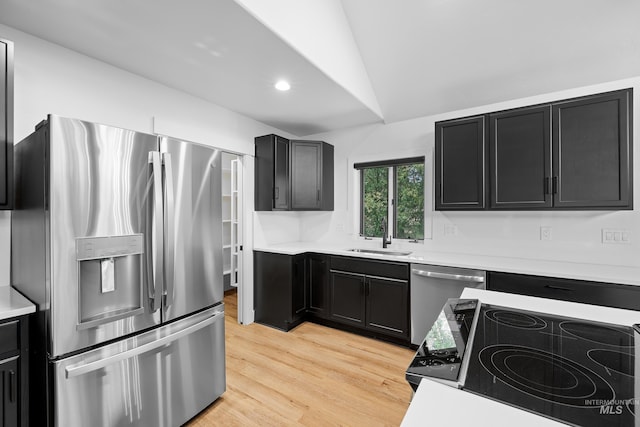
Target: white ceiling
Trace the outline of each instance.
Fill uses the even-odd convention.
[[[301,52],[233,0],[141,0],[131,1],[79,0],[0,0],[0,22],[137,74],[210,101],[293,134],[301,136],[380,121],[380,110],[386,123],[640,75],[640,1],[636,0],[400,0],[342,0],[343,9],[379,107],[377,112],[366,106],[329,69],[309,60],[308,52]],[[293,90],[285,93],[275,91],[272,84],[282,76],[292,81]]]
[[[344,7],[385,119],[389,122],[461,109],[636,76],[640,76],[640,1],[636,0],[390,0],[343,0]]]

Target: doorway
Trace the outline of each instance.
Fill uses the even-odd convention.
[[[243,220],[244,216],[243,201],[243,157],[237,154],[228,152],[222,152],[222,199],[223,261],[223,272],[225,300],[235,297],[236,303],[238,308],[236,317],[237,323],[242,323],[243,316],[241,303],[243,295]]]

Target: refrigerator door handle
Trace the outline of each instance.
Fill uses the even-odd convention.
[[[65,372],[66,378],[72,378],[87,374],[110,365],[138,356],[156,349],[210,325],[224,317],[224,312],[220,311],[203,320],[190,326],[151,342],[141,345],[111,356],[88,363],[82,363],[66,367]]]
[[[173,304],[174,296],[174,279],[175,261],[174,257],[175,253],[175,212],[174,203],[175,205],[171,153],[163,152],[162,159],[164,170],[163,178],[165,194],[165,230],[166,242],[165,275],[164,306],[168,307]]]
[[[161,302],[160,298],[163,287],[163,237],[163,227],[162,204],[163,200],[162,193],[162,186],[160,153],[152,150],[149,154],[149,162],[151,166],[153,181],[153,217],[151,247],[152,257],[151,261],[152,265],[152,276],[150,280],[148,289],[151,309],[152,312],[157,311],[160,307]]]

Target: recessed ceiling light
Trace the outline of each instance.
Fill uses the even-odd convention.
[[[287,81],[283,80],[280,80],[275,84],[275,88],[280,91],[287,91],[290,89],[290,85]]]

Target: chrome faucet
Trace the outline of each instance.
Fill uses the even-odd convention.
[[[387,249],[387,245],[392,243],[390,236],[388,240],[387,239],[387,234],[388,234],[386,218],[383,218],[381,223],[382,237],[382,247]]]

